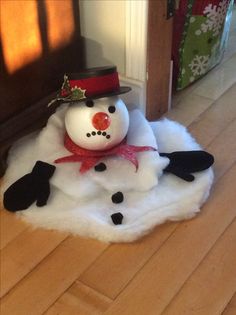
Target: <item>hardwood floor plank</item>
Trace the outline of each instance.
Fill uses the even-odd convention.
[[[13,213],[11,213],[3,209],[3,205],[0,210],[0,249],[4,248],[4,247],[22,232],[29,226],[21,220]]]
[[[234,120],[226,127],[222,133],[213,140],[207,148],[207,151],[214,155],[215,159],[214,166],[214,170],[215,180],[219,179],[228,169],[232,166],[236,159],[236,143],[235,139],[236,131],[236,120]]]
[[[192,220],[181,223],[167,241],[139,272],[136,276],[121,293],[109,309],[105,314],[126,315],[134,314],[145,315],[160,314],[179,290],[180,288],[195,269],[216,241],[236,216],[235,205],[236,165],[234,165],[215,186],[213,192],[208,201],[203,208],[202,212],[199,216]]]
[[[235,293],[230,301],[223,312],[222,315],[235,315],[236,313],[236,293]]]
[[[176,98],[176,104],[174,104],[172,109],[167,113],[164,115],[166,118],[174,120],[186,126],[188,126],[198,118],[198,116],[208,109],[212,104],[214,101],[208,98],[193,94],[190,93],[185,96],[182,97],[181,96],[179,102]]]
[[[171,302],[162,314],[165,315],[173,315],[177,314],[186,315],[199,315],[220,314],[224,309],[235,291],[236,285],[236,219],[234,221],[216,243],[212,249],[200,265],[186,282],[179,292]]]
[[[50,231],[39,229],[35,230],[29,229],[27,229],[1,250],[1,291],[0,296],[2,297],[28,273],[42,260],[62,242],[68,235],[54,231]]]
[[[80,276],[80,280],[85,284],[93,288],[103,294],[113,299],[122,291],[127,284],[142,267],[147,261],[158,249],[173,232],[177,226],[177,223],[170,223],[157,227],[154,232],[142,239],[134,243],[122,244],[115,244],[110,246],[96,261],[93,265]]]
[[[215,102],[202,114],[199,117],[196,121],[192,123],[189,129],[191,133],[204,148],[216,137],[224,130],[227,125],[233,121],[236,117],[235,103],[236,95],[236,83],[232,87]]]
[[[104,313],[112,302],[113,301],[101,294],[78,281],[76,281],[56,302],[44,315],[58,315],[56,314],[65,315],[99,315]]]
[[[231,57],[226,61],[215,67],[205,76],[200,80],[198,81],[199,83],[193,91],[197,94],[203,96],[209,97],[213,99],[219,99],[222,94],[234,84],[236,83],[236,75],[235,77],[236,69],[236,54],[232,54],[234,55]]]
[[[27,314],[40,315],[48,309],[73,283],[79,276],[101,253],[108,245],[94,240],[80,238],[78,237],[70,237],[63,242],[50,254],[31,272],[21,281],[6,295],[2,299],[2,311],[1,315],[23,315]]]

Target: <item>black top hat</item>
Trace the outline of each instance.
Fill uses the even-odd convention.
[[[87,69],[78,73],[64,74],[64,81],[61,88],[60,93],[57,98],[51,101],[48,106],[57,101],[62,102],[76,102],[83,101],[87,99],[95,99],[117,95],[122,94],[129,92],[132,88],[125,86],[120,87],[119,80],[117,70],[115,66],[108,66],[104,67],[100,67]]]

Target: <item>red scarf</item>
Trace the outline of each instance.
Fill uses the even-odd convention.
[[[65,136],[64,143],[65,148],[73,154],[71,155],[56,159],[54,162],[56,163],[77,162],[81,162],[80,173],[84,173],[96,165],[99,161],[101,159],[108,156],[118,156],[128,160],[135,165],[137,172],[138,166],[138,161],[136,157],[136,152],[152,151],[156,151],[156,149],[150,146],[141,146],[129,145],[125,143],[125,140],[116,146],[110,149],[102,151],[97,151],[84,149],[79,146],[73,142],[70,138],[66,132]]]

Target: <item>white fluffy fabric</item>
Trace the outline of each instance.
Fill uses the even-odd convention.
[[[139,168],[136,173],[134,165],[130,162],[118,157],[111,157],[101,160],[107,165],[107,170],[103,172],[95,172],[93,168],[83,175],[79,173],[79,163],[70,163],[56,164],[56,170],[51,180],[51,193],[46,207],[38,208],[34,203],[29,209],[17,213],[23,219],[37,227],[65,231],[109,242],[129,242],[137,239],[148,232],[157,225],[169,220],[179,220],[191,218],[198,212],[200,207],[208,196],[213,179],[213,173],[211,168],[202,172],[195,173],[195,180],[189,183],[171,174],[166,174],[162,172],[169,162],[167,158],[160,157],[158,153],[149,151],[138,153]],[[36,161],[41,160],[52,164],[56,158],[69,155],[63,144],[63,139],[65,131],[64,118],[67,105],[63,105],[55,114],[51,116],[46,127],[38,134],[31,135],[17,142],[11,149],[8,160],[8,167],[2,187],[3,192],[19,178],[31,171]],[[150,123],[146,120],[139,110],[132,110],[130,114],[130,126],[127,138],[128,144],[151,146],[158,148],[158,152],[169,152],[185,150],[197,150],[201,148],[182,125],[166,119],[156,122]],[[111,219],[111,214],[121,212],[124,217],[121,225],[114,225]],[[124,201],[119,204],[112,203],[111,195],[119,191],[124,194]]]

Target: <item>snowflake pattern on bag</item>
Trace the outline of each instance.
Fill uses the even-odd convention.
[[[193,76],[202,75],[207,71],[209,62],[209,55],[205,56],[202,56],[196,55],[192,61],[189,65],[189,66],[191,69]]]
[[[177,90],[182,89],[203,76],[213,67],[220,62],[224,51],[224,45],[222,44],[223,33],[227,14],[232,13],[233,0],[224,0],[214,1],[214,5],[211,1],[205,1],[205,8],[203,4],[200,12],[193,14],[193,7],[197,2],[193,0],[188,5],[188,12],[187,12],[179,50],[179,72],[177,82]]]
[[[222,30],[222,26],[224,23],[228,7],[228,0],[223,0],[223,1],[219,3],[219,6],[211,4],[205,7],[205,8],[203,12],[206,17],[207,17],[206,22],[201,24],[201,29],[198,30],[194,33],[199,36],[202,32],[213,31],[213,35],[214,37],[220,34],[221,30]]]

